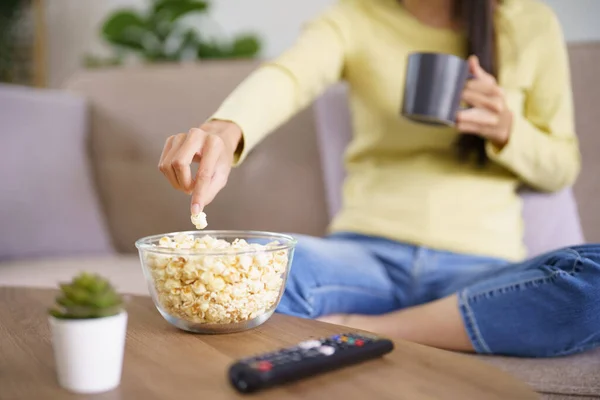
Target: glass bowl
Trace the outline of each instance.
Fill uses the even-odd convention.
[[[296,243],[293,237],[276,233],[253,231],[204,231],[175,232],[141,238],[136,243],[145,277],[155,306],[165,320],[178,328],[189,332],[210,334],[239,332],[259,326],[271,317],[279,303],[284,290]]]

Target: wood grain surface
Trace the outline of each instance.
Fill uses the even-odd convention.
[[[510,376],[471,357],[396,340],[396,350],[386,357],[250,396],[238,395],[230,386],[226,378],[227,368],[235,359],[291,345],[303,340],[345,332],[343,327],[276,314],[262,326],[247,332],[224,335],[199,335],[182,332],[171,326],[159,315],[148,297],[131,297],[127,306],[129,321],[123,374],[121,386],[115,390],[100,395],[86,396],[71,394],[60,388],[56,381],[50,335],[46,312],[56,293],[52,290],[16,288],[0,288],[0,399],[42,399],[46,400],[79,399],[119,400],[124,399],[209,399],[213,400],[246,398],[263,399],[498,399],[536,399],[538,395]]]

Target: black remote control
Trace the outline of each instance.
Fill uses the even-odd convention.
[[[233,386],[241,393],[250,393],[270,387],[283,384],[341,368],[385,355],[394,349],[394,344],[390,340],[371,335],[347,333],[324,338],[304,341],[295,346],[241,360],[232,365],[229,370],[229,378]]]

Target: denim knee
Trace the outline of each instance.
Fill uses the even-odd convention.
[[[315,249],[321,239],[302,235],[294,235],[298,240],[294,253],[293,259],[288,273],[286,285],[282,298],[276,312],[304,318],[311,318],[313,315],[313,308],[311,300],[310,289],[316,285],[315,280],[315,273],[314,269],[319,265],[318,260],[314,259]]]
[[[565,250],[578,255],[572,266],[566,265],[562,270],[563,278],[569,280],[571,290],[565,294],[569,295],[568,300],[571,304],[567,309],[571,318],[571,323],[568,329],[577,334],[575,340],[577,344],[563,350],[560,354],[569,354],[600,346],[600,245],[589,244],[569,248]]]
[[[474,285],[459,293],[459,299],[465,325],[475,349],[479,352],[514,356],[547,357],[574,354],[600,345],[600,250],[600,246],[564,248],[506,270],[506,273],[489,281]]]

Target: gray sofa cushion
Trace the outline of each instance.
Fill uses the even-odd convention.
[[[521,191],[521,197],[523,201],[523,208],[522,212],[525,225],[524,240],[529,258],[560,248],[585,243],[577,204],[571,187],[566,189],[555,193],[539,193],[527,190]]]
[[[3,233],[0,237],[0,260],[31,257],[62,256],[84,254],[105,254],[111,251],[110,241],[96,194],[88,162],[86,150],[87,119],[86,104],[83,99],[60,92],[7,85],[0,85],[0,147],[4,152],[0,160],[0,180],[3,186],[0,192],[0,223]]]

